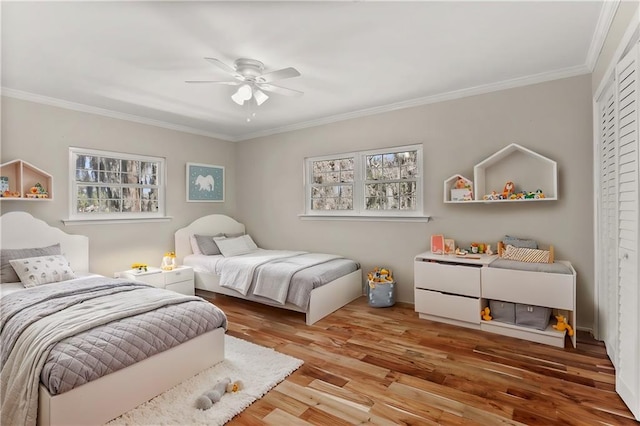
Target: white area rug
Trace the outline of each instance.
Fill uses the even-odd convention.
[[[225,361],[208,369],[108,423],[110,425],[222,425],[260,398],[303,364],[302,360],[280,353],[268,348],[226,335],[225,340]],[[245,388],[236,393],[227,393],[210,410],[200,410],[195,408],[195,400],[206,391],[210,390],[217,381],[227,377],[233,380],[242,380]]]

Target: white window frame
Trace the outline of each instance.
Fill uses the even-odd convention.
[[[105,222],[112,223],[167,220],[166,214],[166,159],[162,157],[149,156],[100,150],[71,147],[69,149],[69,218],[64,224]],[[158,163],[157,185],[157,192],[158,212],[94,212],[86,213],[77,211],[77,205],[78,183],[76,180],[76,157],[79,155],[84,155],[108,157],[123,160],[132,160]],[[133,187],[144,186],[141,184],[126,184]]]
[[[304,158],[304,213],[300,216],[310,218],[381,218],[410,218],[429,219],[424,215],[423,166],[423,144],[421,144],[382,148],[373,150],[349,152],[313,157]],[[417,164],[418,170],[415,178],[416,186],[416,202],[414,210],[365,210],[366,157],[372,155],[395,153],[405,151],[417,151]],[[312,210],[313,162],[354,157],[353,210]]]

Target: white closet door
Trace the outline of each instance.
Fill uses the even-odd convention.
[[[618,224],[619,228],[618,251],[619,296],[618,333],[618,361],[616,367],[616,390],[635,415],[640,418],[640,348],[639,337],[640,317],[638,313],[640,306],[640,293],[638,286],[638,145],[638,48],[637,44],[619,63],[616,69],[616,92],[618,107],[617,117],[618,125]]]
[[[600,193],[599,202],[599,234],[598,238],[599,270],[599,338],[604,341],[609,356],[613,363],[617,366],[618,330],[618,264],[617,260],[618,234],[618,196],[617,169],[618,157],[617,120],[616,87],[612,81],[610,86],[602,95],[598,101],[599,123],[599,189]]]

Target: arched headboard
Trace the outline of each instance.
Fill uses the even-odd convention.
[[[69,262],[74,272],[89,273],[89,240],[87,236],[68,234],[58,228],[52,226],[26,212],[20,211],[4,213],[0,218],[0,249],[10,249],[44,247],[59,243],[62,253]]]
[[[189,225],[176,231],[175,234],[175,248],[176,260],[178,264],[182,264],[184,257],[193,253],[190,241],[190,236],[195,234],[206,235],[215,235],[221,233],[230,234],[245,233],[245,226],[228,216],[219,214],[214,214],[198,218]]]

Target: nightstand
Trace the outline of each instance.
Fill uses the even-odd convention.
[[[156,287],[170,290],[187,295],[195,295],[194,274],[193,268],[186,266],[179,266],[172,270],[167,271],[154,267],[149,267],[147,272],[139,272],[135,269],[119,272],[114,275],[118,278],[122,278],[140,281],[152,285]]]

